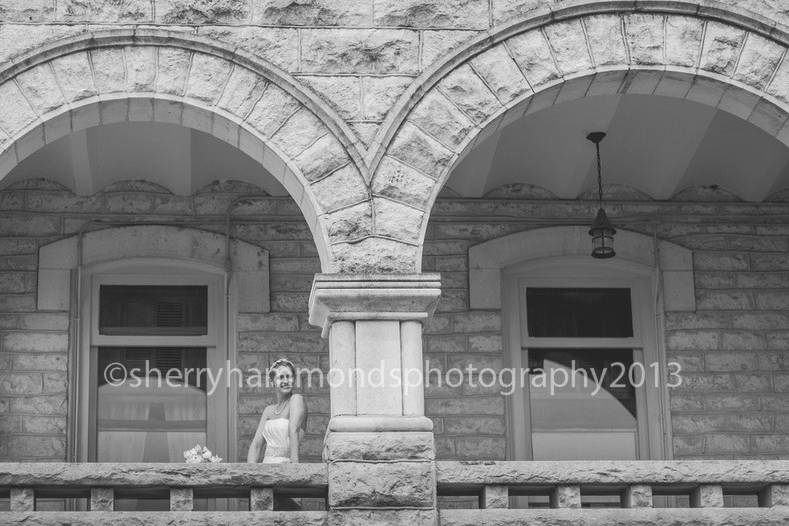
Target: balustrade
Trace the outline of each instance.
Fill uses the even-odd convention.
[[[438,509],[441,526],[530,524],[544,526],[563,524],[594,525],[653,525],[694,526],[729,524],[789,525],[789,461],[721,461],[442,461],[436,462],[436,489],[439,497],[456,496],[477,497],[479,509]],[[108,523],[157,525],[202,524],[242,525],[250,523],[316,525],[330,524],[332,511],[275,511],[276,499],[301,497],[326,499],[328,486],[327,464],[270,464],[18,463],[0,464],[0,496],[9,499],[10,511],[0,512],[0,524],[30,523],[40,525],[69,524],[91,525]],[[170,511],[114,511],[116,498],[147,498],[169,496]],[[88,511],[38,511],[36,504],[39,498],[82,498]],[[240,499],[249,504],[242,510],[194,511],[195,498]],[[539,497],[543,507],[510,508],[510,497]],[[752,507],[725,507],[729,495],[752,495]],[[600,506],[599,498],[606,497],[605,507],[588,507],[588,501]],[[349,478],[331,483],[353,485],[357,482]]]
[[[772,526],[789,524],[789,461],[721,461],[502,461],[436,462],[437,489],[439,497],[478,496],[479,509],[442,509],[439,514],[441,526],[456,526],[485,524],[498,526],[527,524],[545,526],[562,524],[619,526],[646,525],[698,526],[727,524]],[[758,506],[748,507],[724,507],[724,495],[753,495]],[[550,507],[530,507],[509,509],[509,497],[533,497]],[[600,496],[607,496],[607,507],[586,507],[585,497],[598,506]],[[669,507],[656,507],[653,496],[663,497]],[[677,506],[684,501],[688,503],[685,507]]]

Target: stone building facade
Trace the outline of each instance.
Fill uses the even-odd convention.
[[[677,99],[732,114],[771,145],[789,146],[789,11],[782,1],[672,1],[414,0],[323,1],[244,0],[10,1],[0,3],[0,176],[7,176],[0,191],[0,461],[60,462],[89,460],[90,411],[80,410],[89,390],[79,375],[89,358],[86,280],[112,262],[138,261],[155,268],[157,260],[183,261],[228,283],[222,349],[231,365],[263,368],[284,354],[303,367],[323,369],[362,363],[425,364],[438,371],[472,366],[500,371],[513,365],[513,315],[505,289],[530,260],[581,261],[592,247],[585,229],[599,206],[590,193],[558,198],[526,176],[473,199],[444,188],[456,168],[494,133],[538,113],[588,97],[633,96]],[[663,382],[652,396],[649,459],[787,459],[789,450],[789,186],[785,168],[756,198],[725,191],[712,180],[658,197],[623,186],[607,186],[604,204],[619,233],[616,240],[621,266],[607,268],[643,277],[652,322],[648,346],[660,362],[662,383],[670,361],[681,365],[683,385],[668,389]],[[433,459],[522,460],[515,437],[528,435],[510,397],[467,378],[458,385],[392,392],[370,388],[303,387],[310,415],[301,457],[307,461],[334,460],[331,477],[409,478],[414,491],[380,503],[369,496],[336,495],[338,507],[400,506],[422,519],[435,505]],[[69,175],[31,171],[38,151],[55,152],[62,139],[95,127],[177,125],[224,142],[263,166],[240,182],[218,168],[212,183],[172,188],[173,180],[140,175],[102,185],[74,164]],[[243,462],[262,408],[273,400],[269,390],[244,385],[225,394],[227,435],[208,439],[227,458]],[[264,191],[266,181],[275,180],[285,195]]]

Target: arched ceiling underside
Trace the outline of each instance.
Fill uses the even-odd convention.
[[[233,182],[233,187],[262,195],[285,196],[289,193],[271,173],[279,167],[270,157],[255,159],[234,146],[207,133],[175,123],[147,122],[134,121],[100,125],[76,131],[47,144],[24,159],[0,182],[0,188],[7,188],[32,179],[47,179],[81,196],[86,196],[127,186],[129,181],[143,181],[154,184],[161,192],[187,196],[217,188],[228,182]]]
[[[603,180],[610,198],[630,199],[681,200],[700,195],[698,190],[716,188],[715,198],[756,202],[772,199],[789,189],[789,148],[765,131],[727,111],[686,99],[651,95],[601,95],[581,98],[531,113],[489,132],[454,167],[444,189],[445,194],[471,198],[490,197],[553,199],[596,198],[595,146],[584,138],[591,131],[602,130],[608,133],[601,146]]]

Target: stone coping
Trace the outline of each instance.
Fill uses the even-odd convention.
[[[717,484],[725,486],[750,487],[789,483],[789,460],[679,460],[675,461],[445,461],[436,462],[436,477],[439,488],[479,487],[486,485],[530,485],[537,486],[566,485],[682,485]]]
[[[571,524],[575,526],[679,526],[685,525],[700,526],[745,525],[773,526],[786,525],[789,521],[789,507],[784,508],[747,508],[689,509],[673,508],[615,509],[506,509],[460,510],[440,510],[440,525],[445,526],[476,526],[482,524],[489,526],[503,526],[528,524],[532,526],[550,526]]]
[[[273,486],[290,487],[324,488],[328,485],[327,466],[322,463],[273,464],[225,463],[190,464],[182,463],[20,463],[0,463],[0,489],[6,489],[12,486],[21,487],[44,486],[48,488],[59,487],[180,487],[203,488],[261,487]]]
[[[328,524],[328,513],[324,511],[179,511],[133,512],[112,511],[32,512],[0,512],[0,523],[7,524],[83,526],[94,525],[136,525],[155,526],[200,525],[247,526],[256,524],[298,526],[322,526]]]
[[[436,461],[436,480],[439,487],[498,485],[561,485],[584,484],[615,485],[642,484],[668,485],[697,484],[743,485],[789,484],[789,460],[679,460],[671,461]],[[0,463],[0,488],[33,486],[172,487],[236,487],[287,486],[322,487],[327,485],[327,464],[321,463],[273,464],[225,463],[210,464],[162,463],[18,463]]]

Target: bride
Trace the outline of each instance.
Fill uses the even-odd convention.
[[[267,406],[263,412],[253,440],[250,445],[247,457],[247,463],[257,463],[261,446],[264,441],[266,445],[262,463],[272,463],[299,462],[299,445],[306,430],[307,409],[303,397],[299,394],[293,394],[293,385],[296,374],[296,369],[292,362],[283,358],[275,361],[269,369],[269,376],[273,381],[278,403]]]

